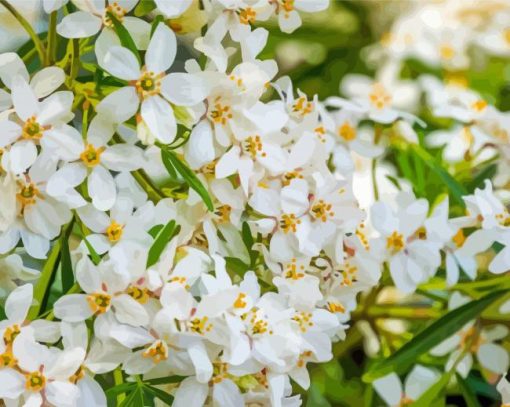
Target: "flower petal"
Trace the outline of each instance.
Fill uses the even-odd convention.
[[[113,92],[106,97],[97,105],[96,110],[99,113],[111,118],[116,123],[121,123],[132,117],[138,109],[139,105],[139,100],[135,88],[131,86],[127,86]]]
[[[181,106],[193,106],[203,101],[208,95],[210,91],[210,87],[207,80],[203,76],[199,75],[184,73],[171,73],[164,78],[163,79],[161,85],[161,91],[164,97],[174,104]]]
[[[129,50],[121,46],[112,46],[105,55],[102,68],[104,69],[112,75],[123,80],[135,80],[139,78],[140,74],[140,65],[134,54]]]
[[[61,22],[57,26],[57,31],[60,36],[67,38],[84,38],[89,37],[95,34],[100,30],[102,23],[101,18],[93,15],[91,13],[84,11],[78,11],[64,17]]]
[[[174,32],[165,24],[159,24],[151,38],[148,48],[145,55],[145,61],[148,70],[158,74],[164,72],[169,69],[175,59],[177,48],[176,38]]]
[[[5,303],[5,312],[9,320],[13,323],[21,323],[25,320],[28,310],[31,305],[33,296],[33,286],[30,284],[26,284],[18,287],[10,293]]]
[[[98,209],[104,211],[109,210],[114,205],[117,193],[116,192],[116,188],[114,180],[111,174],[102,166],[98,164],[92,171],[88,179],[88,191],[94,206]]]
[[[141,108],[141,115],[147,126],[157,139],[163,143],[167,144],[171,143],[174,139],[177,131],[177,127],[173,110],[169,103],[159,96],[153,96],[143,101]]]
[[[64,321],[71,322],[80,322],[87,319],[93,315],[93,311],[89,305],[87,299],[87,295],[83,294],[68,294],[58,299],[54,305],[54,313],[56,317]]]

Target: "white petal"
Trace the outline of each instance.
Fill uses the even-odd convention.
[[[171,73],[164,78],[163,79],[161,85],[161,91],[164,97],[174,104],[181,106],[192,106],[197,104],[204,100],[208,96],[210,89],[208,82],[205,77],[198,75],[183,73]]]
[[[169,69],[173,62],[174,62],[177,48],[176,38],[174,32],[165,24],[159,24],[153,34],[145,55],[145,61],[148,70],[158,74]]]
[[[0,397],[4,398],[12,399],[16,399],[23,393],[24,389],[24,385],[26,380],[24,376],[16,371],[12,369],[8,368],[0,369],[0,383],[2,384],[0,387]]]
[[[82,152],[84,151],[85,147],[81,134],[74,128],[68,125],[63,125],[54,129],[48,130],[42,140],[43,149],[47,150],[61,159],[67,161],[72,161],[77,160]]]
[[[124,19],[123,24],[131,35],[136,46],[138,50],[146,50],[150,41],[151,25],[147,22],[139,18],[134,17],[130,16],[125,16]]]
[[[145,325],[148,321],[149,317],[144,307],[130,296],[126,294],[121,294],[112,299],[112,305],[115,309],[115,314],[119,322],[129,324],[133,326],[138,326]]]
[[[30,85],[39,99],[47,96],[54,92],[58,87],[64,83],[65,79],[65,74],[63,70],[58,67],[47,67],[37,72],[30,81]]]
[[[218,161],[215,167],[215,176],[219,179],[225,178],[237,172],[239,168],[239,164],[240,158],[239,159],[240,152],[240,148],[237,146],[233,146],[230,150],[225,153]]]
[[[201,342],[196,342],[188,347],[188,353],[196,371],[196,378],[198,382],[203,383],[207,383],[210,379],[212,375],[213,371],[213,366],[210,360],[206,350],[205,345]]]
[[[135,88],[131,86],[127,86],[113,92],[103,99],[96,107],[96,111],[112,119],[116,123],[121,123],[129,119],[137,112],[139,105],[139,99],[137,94]]]
[[[107,115],[99,114],[92,119],[89,125],[87,133],[87,141],[97,147],[103,146],[107,144],[110,140],[114,133],[116,129],[115,123],[113,118]]]
[[[102,163],[108,168],[113,171],[121,172],[122,171],[133,171],[143,166],[144,162],[143,153],[141,149],[135,146],[124,144],[119,144],[108,147],[101,156]]]
[[[159,10],[168,18],[174,18],[183,14],[190,6],[193,0],[181,0],[178,2],[174,2],[166,0],[154,0]]]
[[[105,168],[98,164],[93,170],[89,176],[88,181],[88,191],[92,200],[93,205],[98,209],[104,211],[109,210],[114,205],[116,197],[116,188],[114,180],[111,174]]]
[[[244,399],[240,392],[239,387],[230,380],[226,379],[217,384],[213,386],[213,400],[221,406],[230,407],[236,407],[244,405]]]
[[[420,396],[438,380],[440,375],[437,371],[424,367],[420,365],[416,365],[409,374],[406,379],[404,385],[405,395],[413,400],[417,400]]]
[[[195,170],[210,162],[214,159],[215,155],[212,129],[210,123],[206,120],[202,120],[199,124],[194,127],[191,133],[189,141],[185,144],[184,148],[185,158],[191,168]]]
[[[294,7],[302,11],[307,12],[316,12],[324,10],[328,8],[329,4],[329,0],[312,0],[314,1],[306,0],[295,0],[294,5]]]
[[[175,394],[173,405],[173,407],[202,407],[205,402],[209,392],[209,388],[207,384],[198,383],[194,377],[188,377],[181,382]]]
[[[89,305],[85,294],[69,294],[58,299],[54,305],[54,313],[57,318],[69,322],[80,322],[87,319],[93,315],[93,311]]]
[[[10,165],[10,170],[15,174],[20,174],[25,172],[35,161],[37,157],[37,149],[33,142],[28,140],[23,140],[14,144],[9,151]]]
[[[106,397],[104,392],[100,385],[88,375],[85,375],[82,379],[78,381],[77,385],[79,389],[79,396],[76,402],[76,407],[87,407],[91,406],[100,407],[107,407]]]
[[[15,76],[21,76],[25,81],[29,82],[29,75],[24,63],[20,57],[16,53],[12,52],[6,52],[1,54],[0,55],[0,80],[9,88],[11,88],[13,80]]]
[[[32,257],[40,259],[45,259],[50,246],[48,239],[44,237],[31,232],[27,230],[21,230],[20,232],[23,245],[27,251],[28,254]]]
[[[374,381],[373,384],[374,387],[377,392],[386,403],[391,406],[399,405],[403,391],[401,382],[399,378],[394,372],[388,375]]]
[[[112,75],[123,80],[137,80],[140,76],[140,65],[133,52],[121,46],[112,46],[104,57],[104,66],[101,67]]]
[[[17,113],[20,117],[24,121],[28,119],[29,117],[38,115],[39,109],[39,104],[37,98],[28,83],[21,76],[17,76],[12,80],[11,89],[11,95],[13,103]]]
[[[510,246],[508,246],[503,249],[496,255],[492,261],[489,266],[489,271],[496,274],[501,274],[505,272],[510,270]]]
[[[69,382],[61,381],[51,381],[45,388],[45,395],[49,402],[55,405],[66,407],[74,407],[77,399],[79,396],[79,390],[77,386]]]
[[[2,120],[0,123],[0,147],[4,147],[11,144],[15,141],[20,137],[22,132],[21,127],[17,124],[11,121],[7,120]]]
[[[147,126],[157,139],[163,143],[167,144],[171,143],[174,139],[177,131],[177,127],[173,110],[169,103],[157,95],[147,99],[142,102],[141,111],[141,115]]]
[[[297,29],[301,24],[301,19],[298,13],[294,10],[287,12],[280,12],[278,15],[278,20],[281,31],[285,33],[291,33]]]
[[[60,91],[54,93],[45,99],[40,104],[40,112],[38,116],[38,120],[40,124],[44,125],[48,124],[55,125],[66,123],[72,119],[73,115],[71,112],[72,104],[74,97],[73,93],[70,91]]]
[[[9,320],[13,323],[19,323],[24,322],[30,306],[32,302],[33,294],[33,286],[30,284],[26,284],[18,287],[10,293],[5,303],[5,312]]]
[[[504,374],[507,372],[509,365],[509,357],[508,353],[504,348],[499,345],[492,343],[487,343],[481,345],[478,351],[477,356],[480,362],[480,364],[489,370],[498,374]]]
[[[65,165],[51,176],[47,183],[46,191],[49,195],[66,204],[71,208],[78,208],[88,204],[85,200],[74,188],[83,182],[87,175],[87,169],[80,163],[76,162]]]
[[[78,11],[64,17],[57,27],[58,34],[66,38],[84,38],[89,37],[95,34],[100,30],[102,23],[101,18],[84,11]]]
[[[76,264],[76,279],[80,286],[85,292],[89,293],[93,293],[98,291],[101,287],[101,278],[99,273],[97,269],[92,262],[87,256],[83,256]]]

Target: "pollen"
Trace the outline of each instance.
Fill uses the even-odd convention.
[[[372,105],[376,108],[380,110],[384,109],[390,105],[392,101],[392,97],[386,90],[382,84],[377,83],[373,85],[371,93],[369,95],[369,99]]]
[[[225,379],[228,377],[228,365],[225,363],[219,362],[215,362],[213,365],[213,376],[211,380],[212,384],[216,384],[220,383]]]
[[[345,121],[338,129],[338,135],[343,139],[348,142],[354,140],[356,137],[356,131],[355,127],[350,124],[349,121]]]
[[[25,375],[26,378],[25,387],[28,391],[38,392],[44,388],[46,383],[46,379],[42,373],[38,371],[34,371]]]
[[[427,238],[427,231],[425,227],[423,226],[422,226],[416,230],[416,237],[421,240],[426,240]]]
[[[118,242],[121,238],[123,234],[123,228],[124,226],[120,224],[113,220],[107,228],[105,232],[106,235],[109,241],[115,243],[113,242]]]
[[[135,286],[131,286],[127,288],[126,293],[130,296],[135,300],[141,304],[146,304],[150,297],[150,293],[148,289],[144,287],[142,288]]]
[[[288,13],[294,10],[294,0],[282,0],[281,6],[286,13]]]
[[[304,178],[302,174],[301,175],[299,171],[290,171],[283,174],[283,180],[282,182],[283,186],[287,186],[290,185],[290,184],[293,179],[302,179]]]
[[[9,367],[14,368],[17,364],[17,360],[14,356],[12,352],[13,351],[8,350],[1,354],[0,355],[0,368]]]
[[[5,345],[9,345],[13,343],[15,338],[19,335],[20,331],[21,333],[20,327],[17,323],[6,328],[4,332],[3,337]]]
[[[404,239],[403,235],[399,233],[395,230],[387,239],[387,249],[395,253],[396,253],[402,250],[405,246]]]
[[[314,104],[308,100],[305,96],[300,96],[295,102],[292,107],[292,111],[299,114],[299,115],[303,117],[312,112],[314,107]]]
[[[466,239],[462,229],[459,229],[455,235],[453,236],[452,240],[456,247],[458,248],[462,247]]]
[[[471,104],[472,109],[479,113],[484,111],[488,105],[488,104],[485,100],[481,99],[478,100],[472,103],[472,106]]]
[[[87,296],[87,301],[89,305],[92,310],[96,315],[105,313],[108,309],[110,305],[111,301],[111,296],[107,294],[103,293],[95,293]]]
[[[112,2],[114,3],[110,4],[106,7],[105,8],[103,18],[103,24],[107,27],[113,27],[113,22],[108,14],[109,13],[113,14],[114,17],[120,22],[124,21],[124,17],[127,13],[127,10],[122,7],[117,3],[119,2]]]
[[[246,296],[246,294],[244,293],[239,293],[239,294],[234,303],[234,308],[241,309],[246,307],[247,303],[245,300]]]
[[[145,358],[150,358],[156,364],[157,364],[164,360],[168,359],[168,347],[166,343],[160,340],[157,340],[141,354]]]
[[[294,234],[297,230],[297,225],[301,224],[301,220],[297,218],[295,214],[283,214],[281,217],[279,224],[284,233],[286,234],[290,232],[294,232]]]
[[[444,44],[440,46],[439,51],[440,55],[443,60],[451,60],[455,55],[455,51],[453,47],[451,45],[447,44]]]
[[[300,331],[304,333],[308,330],[308,328],[314,325],[312,321],[311,322],[312,316],[312,314],[307,312],[299,312],[294,315],[296,316],[292,317],[293,322],[294,320],[298,324]]]
[[[260,135],[254,135],[256,136],[251,136],[244,140],[242,144],[243,150],[246,154],[248,154],[254,159],[256,158],[259,153],[262,157],[266,157],[267,154],[263,151],[263,146]]]
[[[334,302],[328,302],[327,305],[328,310],[333,313],[343,313],[345,312],[345,308],[342,304]]]
[[[134,82],[134,85],[138,94],[142,99],[159,94],[161,90],[161,79],[164,74],[157,74],[152,71],[148,71],[144,68],[139,79]]]
[[[104,145],[103,147],[95,148],[92,144],[87,144],[84,151],[80,155],[81,160],[87,167],[92,168],[96,166],[100,163],[100,157],[105,149]]]
[[[84,365],[80,365],[80,366],[77,370],[73,375],[69,377],[69,380],[70,382],[75,384],[85,376],[85,369]]]
[[[214,213],[218,219],[219,224],[220,223],[228,223],[230,219],[230,217],[232,210],[231,206],[227,205],[222,205],[217,208]]]
[[[203,335],[207,332],[210,332],[214,325],[208,322],[208,318],[209,317],[205,316],[201,318],[196,318],[190,321],[190,330],[198,334]]]
[[[305,275],[304,271],[305,267],[302,265],[298,267],[296,263],[296,259],[294,258],[286,267],[285,278],[294,280],[298,280],[304,277]]]
[[[461,338],[460,343],[460,348],[472,353],[476,353],[481,345],[483,344],[483,340],[479,334],[478,330],[473,326],[464,331],[460,333]]]
[[[319,126],[315,128],[314,131],[318,138],[321,143],[326,143],[326,139],[325,135],[326,133],[326,129],[323,127],[325,126]]]
[[[221,104],[221,98],[217,97],[214,102],[211,109],[209,110],[208,115],[209,119],[215,123],[224,125],[233,117],[232,112],[230,106]]]
[[[328,217],[332,217],[336,214],[335,213],[332,209],[332,205],[328,203],[321,199],[319,201],[314,204],[311,208],[311,214],[317,219],[323,221],[321,222],[326,222],[328,219]]]
[[[185,288],[188,290],[190,289],[189,283],[188,285],[186,277],[180,276],[175,276],[170,279],[171,282],[176,282],[180,284]]]

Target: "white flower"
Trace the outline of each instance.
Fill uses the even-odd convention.
[[[374,388],[388,406],[392,407],[396,407],[408,404],[419,399],[422,394],[436,382],[439,380],[440,376],[438,372],[417,364],[407,376],[403,386],[399,377],[394,372],[373,382]]]
[[[5,297],[10,292],[17,287],[17,281],[27,281],[36,280],[40,274],[39,270],[24,266],[22,259],[18,254],[12,254],[0,259],[0,267],[2,270],[2,275],[0,275],[0,297]]]
[[[276,8],[278,15],[278,22],[281,30],[286,33],[291,33],[301,26],[302,21],[298,11],[309,12],[318,12],[327,9],[329,5],[329,0],[318,0],[314,1],[304,0],[278,0],[276,3]]]
[[[166,73],[174,61],[177,48],[175,34],[164,24],[159,24],[152,37],[145,55],[145,64],[141,69],[139,63],[134,54],[126,48],[114,45],[110,48],[101,64],[104,69],[117,78],[128,81],[130,85],[115,91],[102,100],[96,109],[99,113],[108,115],[117,123],[122,123],[134,115],[141,108],[141,117],[150,130],[158,140],[164,143],[171,143],[176,136],[177,126],[173,109],[170,102],[180,106],[192,106],[198,104],[207,96],[208,86],[204,79],[198,75],[183,73]]]

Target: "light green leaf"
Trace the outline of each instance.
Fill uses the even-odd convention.
[[[162,161],[170,175],[172,175],[176,172],[180,174],[188,185],[199,194],[202,199],[209,210],[213,212],[214,208],[210,195],[196,175],[174,152],[162,148],[161,151]]]
[[[107,14],[113,23],[113,27],[120,41],[122,46],[130,50],[135,56],[140,64],[142,63],[141,58],[135,43],[129,32],[123,25],[115,16],[113,13],[109,12]]]
[[[437,345],[460,329],[468,322],[474,319],[486,308],[502,296],[508,292],[508,290],[499,290],[491,293],[479,299],[466,304],[449,312],[431,324],[403,346],[396,352],[386,359],[376,362],[363,377],[364,382],[371,382],[392,372],[401,373],[407,369],[415,362],[417,358]]]
[[[159,230],[151,247],[149,250],[147,262],[147,267],[154,265],[159,259],[163,251],[168,243],[173,237],[177,235],[180,229],[180,226],[176,225],[175,220],[171,220],[161,229]]]

